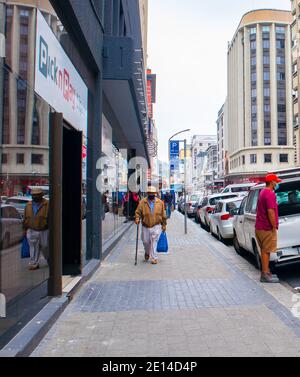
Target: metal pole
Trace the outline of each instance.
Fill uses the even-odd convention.
[[[187,142],[185,138],[184,143],[184,199],[185,217],[184,225],[185,229],[185,234],[189,233],[188,232],[187,227],[187,200],[186,185],[187,167]]]

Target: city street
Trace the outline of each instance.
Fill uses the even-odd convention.
[[[259,282],[260,273],[246,260],[238,256],[231,247],[227,247],[212,237],[192,221],[188,222],[189,234],[184,237],[183,218],[179,213],[175,212],[169,224],[168,233],[170,248],[170,255],[162,257],[159,265],[153,266],[143,261],[144,251],[140,242],[138,267],[134,267],[135,241],[136,227],[130,231],[103,264],[90,281],[83,286],[66,310],[35,351],[31,356],[108,356],[136,357],[199,356],[300,356],[300,320],[292,316],[294,292],[290,287],[281,284],[275,285],[264,285]]]

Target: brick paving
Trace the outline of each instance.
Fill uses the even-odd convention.
[[[144,262],[142,244],[140,244],[138,266],[134,267],[135,229],[129,232],[102,265],[90,282],[86,283],[66,310],[35,351],[31,356],[95,356],[99,357],[130,356],[164,357],[188,356],[192,357],[211,356],[254,356],[258,357],[273,356],[300,356],[300,320],[294,318],[289,310],[292,305],[292,292],[282,285],[266,287],[258,282],[259,274],[245,261],[233,253],[232,249],[218,242],[193,223],[189,221],[189,236],[183,236],[183,220],[180,214],[175,213],[168,227],[170,255],[162,257],[159,265],[153,266]]]

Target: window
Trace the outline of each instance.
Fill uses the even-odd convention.
[[[19,154],[19,153],[16,155],[17,159],[17,164],[24,164],[25,158],[24,159],[24,154]]]
[[[278,112],[286,113],[286,105],[280,104],[278,106]]]
[[[256,89],[252,89],[251,93],[251,97],[254,98],[258,97],[257,96],[257,90]]]
[[[245,157],[243,154],[242,159],[242,163],[244,166],[246,162]]]
[[[281,56],[277,56],[277,64],[280,65],[284,65],[285,63],[285,57]]]
[[[270,81],[270,72],[268,71],[264,71],[263,78],[264,76],[264,81]]]
[[[276,43],[277,48],[280,49],[284,49],[285,47],[285,40],[277,40]]]
[[[263,57],[263,64],[265,65],[269,65],[270,63],[270,57],[265,55]]]
[[[8,162],[8,156],[5,152],[3,155],[2,153],[2,159],[1,157],[2,164],[7,164]]]
[[[267,163],[272,163],[272,154],[265,154],[264,157],[264,162]]]
[[[270,31],[270,26],[263,26],[262,31],[264,33],[269,33]]]
[[[32,154],[31,163],[34,164],[39,165],[43,165],[43,155],[39,154]]]
[[[285,73],[281,72],[278,72],[277,75],[277,80],[280,81],[284,81],[285,79]]]
[[[269,49],[270,47],[270,41],[268,40],[263,40],[263,48],[265,49]]]
[[[250,157],[250,163],[253,164],[257,164],[257,155],[255,154],[251,154]]]
[[[258,201],[260,193],[260,191],[259,190],[255,190],[252,199],[250,213],[252,214],[256,214],[257,210]]]
[[[252,50],[256,50],[256,41],[251,41],[250,46]]]
[[[252,73],[251,76],[251,80],[252,82],[256,82],[257,78],[257,74],[256,73]]]
[[[256,114],[257,112],[257,106],[256,105],[252,105],[252,114]]]
[[[244,215],[245,211],[245,209],[247,201],[247,196],[242,202],[239,212],[239,216],[240,216]]]
[[[264,97],[270,97],[270,88],[264,88]]]
[[[267,113],[271,112],[271,105],[264,105],[264,111]]]
[[[251,66],[255,66],[256,64],[256,57],[252,57],[251,60]]]
[[[280,154],[280,163],[288,163],[289,161],[289,155],[287,154]]]
[[[285,27],[283,26],[277,26],[276,29],[276,33],[281,34],[285,34]]]
[[[257,33],[257,29],[255,27],[250,29],[250,34],[253,35]]]
[[[300,212],[300,200],[299,183],[299,179],[298,181],[287,183],[281,183],[279,190],[276,191],[276,194],[279,207],[279,216],[284,217],[294,215],[298,215]]]

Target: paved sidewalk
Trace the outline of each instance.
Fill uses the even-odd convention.
[[[258,283],[259,273],[246,261],[238,256],[229,248],[214,239],[195,224],[189,221],[189,236],[183,236],[183,217],[175,212],[168,228],[170,255],[162,257],[159,265],[153,266],[143,261],[144,251],[140,243],[139,262],[138,267],[134,267],[135,241],[135,229],[129,232],[91,280],[81,290],[36,350],[32,356],[68,356],[125,357],[136,356],[159,357],[244,356],[300,356],[300,321],[292,316],[291,312],[293,292],[282,285],[266,286]]]

